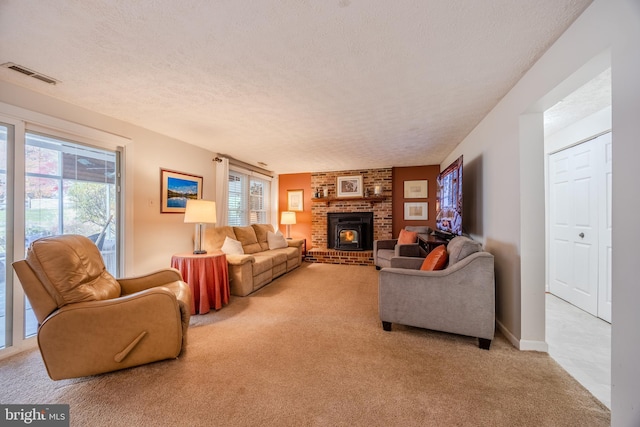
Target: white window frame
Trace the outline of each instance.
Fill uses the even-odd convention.
[[[235,166],[229,166],[229,194],[228,225],[245,226],[254,223],[271,223],[272,210],[273,178],[257,172]],[[263,208],[258,211],[251,210],[250,195],[251,182],[259,181],[265,185],[266,193],[262,195],[263,199]],[[236,196],[237,192],[230,186],[230,180],[232,176],[236,176],[241,177],[241,188],[240,186],[241,199],[240,208],[236,210],[232,210],[231,198]],[[252,222],[253,212],[263,213],[265,217],[264,221]],[[241,220],[238,222],[234,221],[237,218]]]

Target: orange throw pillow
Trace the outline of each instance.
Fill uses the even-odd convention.
[[[445,245],[440,245],[430,252],[425,259],[420,269],[424,271],[431,271],[440,270],[444,268],[447,262],[448,256],[447,251]]]
[[[404,229],[403,228],[400,232],[398,239],[398,244],[409,244],[416,243],[417,241],[417,237],[418,233],[416,232],[408,231]]]

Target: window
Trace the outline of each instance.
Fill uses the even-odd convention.
[[[240,226],[258,223],[269,223],[270,219],[270,191],[271,183],[270,178],[264,176],[260,176],[256,173],[234,169],[229,171],[228,221],[228,225],[235,226]]]

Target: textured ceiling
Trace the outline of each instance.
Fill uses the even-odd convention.
[[[438,164],[480,121],[589,4],[592,0],[306,0],[215,1],[205,0],[91,0],[0,0],[0,63],[13,62],[62,81],[53,86],[0,67],[0,78],[76,105],[156,131],[251,164],[266,163],[269,170],[284,173]]]
[[[611,105],[611,68],[604,71],[587,83],[574,91],[544,113],[545,136],[551,135],[560,130],[568,124],[574,123]]]

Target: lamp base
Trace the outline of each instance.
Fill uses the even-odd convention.
[[[195,250],[194,249],[193,254],[205,254],[208,252],[205,250]]]

